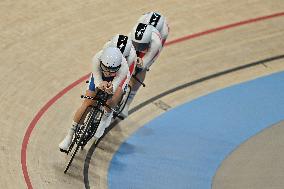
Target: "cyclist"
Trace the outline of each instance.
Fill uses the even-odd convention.
[[[130,77],[133,74],[136,66],[137,57],[136,52],[133,45],[132,44],[131,38],[125,35],[117,34],[114,37],[104,45],[104,48],[110,47],[112,47],[110,46],[119,48],[121,52],[127,61],[129,67]]]
[[[169,31],[169,27],[167,22],[166,17],[157,12],[149,12],[144,14],[138,19],[139,24],[140,23],[142,23],[151,25],[155,27],[159,32],[161,36],[162,40],[162,44],[164,47],[164,44],[168,36]]]
[[[135,72],[135,77],[137,78],[136,80],[133,76],[131,79],[129,83],[132,89],[129,95],[129,97],[124,109],[123,110],[121,114],[124,118],[128,116],[128,113],[129,107],[134,98],[134,97],[137,93],[137,92],[144,80],[146,76],[146,72],[153,63],[154,63],[162,49],[162,40],[161,36],[159,32],[154,26],[147,24],[141,23],[137,23],[134,27],[131,32],[131,39],[137,55],[137,64]],[[138,78],[139,82],[137,80]]]
[[[88,89],[86,91],[86,96],[95,97],[96,93],[96,86],[102,90],[108,93],[114,95],[107,101],[107,105],[113,108],[117,105],[118,101],[123,93],[122,89],[125,84],[125,77],[129,74],[129,70],[128,65],[126,60],[119,49],[115,47],[107,47],[102,50],[95,55],[92,60],[92,71],[91,75],[89,79]],[[85,99],[80,108],[76,112],[74,116],[72,125],[67,134],[63,140],[59,145],[60,151],[66,152],[71,143],[76,128],[79,124],[83,124],[82,121],[79,123],[80,120],[87,108],[95,102],[90,99]],[[101,119],[101,121],[94,136],[96,141],[103,135],[104,131],[109,125],[111,121],[113,113],[111,109],[104,107],[104,113]]]

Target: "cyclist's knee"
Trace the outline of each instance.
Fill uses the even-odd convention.
[[[85,109],[84,110],[90,106],[94,104],[94,101],[90,99],[84,99],[84,100],[81,106],[81,109]],[[86,92],[86,96],[95,97],[95,92],[93,91],[87,90]]]
[[[84,100],[84,101],[81,107],[84,109],[88,108],[89,106],[93,105],[93,102],[90,100],[86,100],[88,99]]]

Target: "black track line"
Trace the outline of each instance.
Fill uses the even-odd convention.
[[[141,103],[133,108],[129,111],[129,115],[130,115],[151,103],[163,97],[175,92],[183,89],[203,82],[212,79],[234,72],[266,63],[271,62],[277,60],[284,59],[284,54],[280,55],[271,57],[265,59],[250,63],[244,65],[229,69],[209,75],[181,85],[166,91],[151,98]],[[93,154],[96,148],[100,141],[113,127],[119,123],[119,121],[114,121],[110,126],[103,136],[99,140],[96,144],[94,142],[91,146],[88,152],[85,160],[83,173],[84,179],[85,189],[90,189],[88,173],[90,161]]]

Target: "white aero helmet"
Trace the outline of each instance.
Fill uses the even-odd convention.
[[[151,41],[153,29],[153,26],[141,23],[137,23],[132,30],[131,34],[131,38],[133,46],[134,46],[135,50],[140,52],[145,50],[149,48]]]
[[[156,12],[148,12],[150,13],[146,13],[145,20],[144,19],[143,23],[148,24],[154,26],[160,33],[163,27],[165,18],[160,14]]]
[[[102,71],[113,72],[117,72],[121,66],[122,59],[122,55],[120,51],[117,47],[108,47],[104,49],[100,58],[100,69],[101,67]]]
[[[111,39],[110,44],[111,44],[110,46],[116,47],[120,50],[124,57],[128,57],[129,56],[132,44],[131,39],[128,38],[130,37],[123,35],[118,34],[116,35]]]

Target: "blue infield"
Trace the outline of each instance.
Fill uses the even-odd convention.
[[[140,129],[126,140],[115,154],[111,162],[108,175],[108,181],[109,189],[210,189],[213,177],[223,160],[235,149],[242,143],[264,129],[284,119],[284,72],[282,72],[230,87],[213,93],[182,105],[167,112],[153,120]]]

